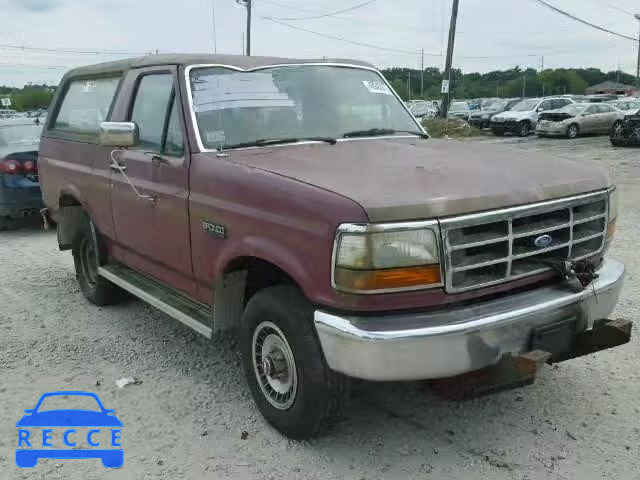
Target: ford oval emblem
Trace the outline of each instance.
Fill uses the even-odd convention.
[[[545,234],[536,238],[534,241],[534,245],[539,248],[545,248],[551,246],[553,239],[550,235]]]

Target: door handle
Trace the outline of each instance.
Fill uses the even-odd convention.
[[[157,166],[164,165],[168,164],[169,162],[158,154],[154,152],[144,152],[145,155],[151,157],[151,160],[152,164]]]
[[[112,162],[110,165],[110,169],[113,171],[119,172],[121,173],[127,170],[127,166],[124,164],[123,164],[116,162]]]

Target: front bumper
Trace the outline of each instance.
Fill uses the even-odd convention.
[[[481,369],[495,364],[507,354],[520,354],[530,350],[531,333],[533,329],[567,319],[577,318],[578,333],[591,329],[595,321],[607,318],[615,307],[622,288],[625,269],[623,264],[607,257],[597,270],[599,277],[588,288],[583,289],[571,282],[567,282],[481,303],[435,312],[365,317],[339,315],[318,309],[314,316],[315,324],[327,363],[332,369],[352,377],[376,381],[391,381],[445,378]]]
[[[513,120],[500,121],[496,121],[492,120],[490,124],[491,129],[496,130],[500,130],[508,132],[515,132],[519,131],[519,124],[520,122]]]

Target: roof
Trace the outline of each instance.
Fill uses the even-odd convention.
[[[271,57],[228,55],[194,54],[157,54],[103,63],[81,67],[71,70],[64,76],[89,76],[121,71],[126,71],[131,69],[155,66],[170,65],[217,64],[227,65],[247,70],[273,65],[311,63],[331,63],[352,64],[372,68],[371,64],[362,61],[343,59],[299,59]]]
[[[621,83],[612,81],[606,81],[601,83],[587,88],[587,90],[591,90],[596,89],[596,90],[605,89],[624,89],[635,88],[634,86]]]

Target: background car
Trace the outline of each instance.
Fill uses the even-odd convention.
[[[421,118],[425,117],[429,118],[437,116],[438,111],[435,107],[432,102],[426,101],[413,101],[408,105],[411,112],[416,118]]]
[[[640,110],[638,110],[633,113],[625,115],[624,119],[615,125],[610,132],[610,140],[612,145],[619,147],[640,146]]]
[[[515,133],[522,137],[526,137],[536,128],[539,116],[542,112],[559,109],[567,105],[575,103],[572,99],[560,97],[550,97],[546,98],[532,98],[524,99],[511,107],[510,110],[493,116],[491,120],[491,128],[496,136],[501,136],[508,132]]]
[[[640,100],[635,98],[630,99],[626,99],[610,102],[606,102],[612,105],[619,110],[629,113],[633,114],[640,109]]]
[[[15,219],[38,214],[44,206],[38,176],[38,170],[37,166],[39,142],[43,124],[37,124],[31,119],[22,118],[20,119],[6,119],[0,120],[0,228],[10,226]]]
[[[494,100],[486,104],[481,111],[471,112],[469,122],[472,126],[483,129],[485,128],[489,128],[491,119],[495,115],[502,112],[507,111],[513,106],[518,103],[521,99],[510,100],[505,99],[501,100]]]
[[[454,117],[462,119],[468,122],[471,114],[471,111],[467,102],[457,101],[459,102],[454,102],[450,105],[448,113],[449,117]]]
[[[561,109],[542,113],[539,118],[536,132],[540,137],[561,135],[570,138],[575,138],[582,134],[607,134],[624,119],[624,113],[609,104],[603,103],[581,103],[569,105]]]

